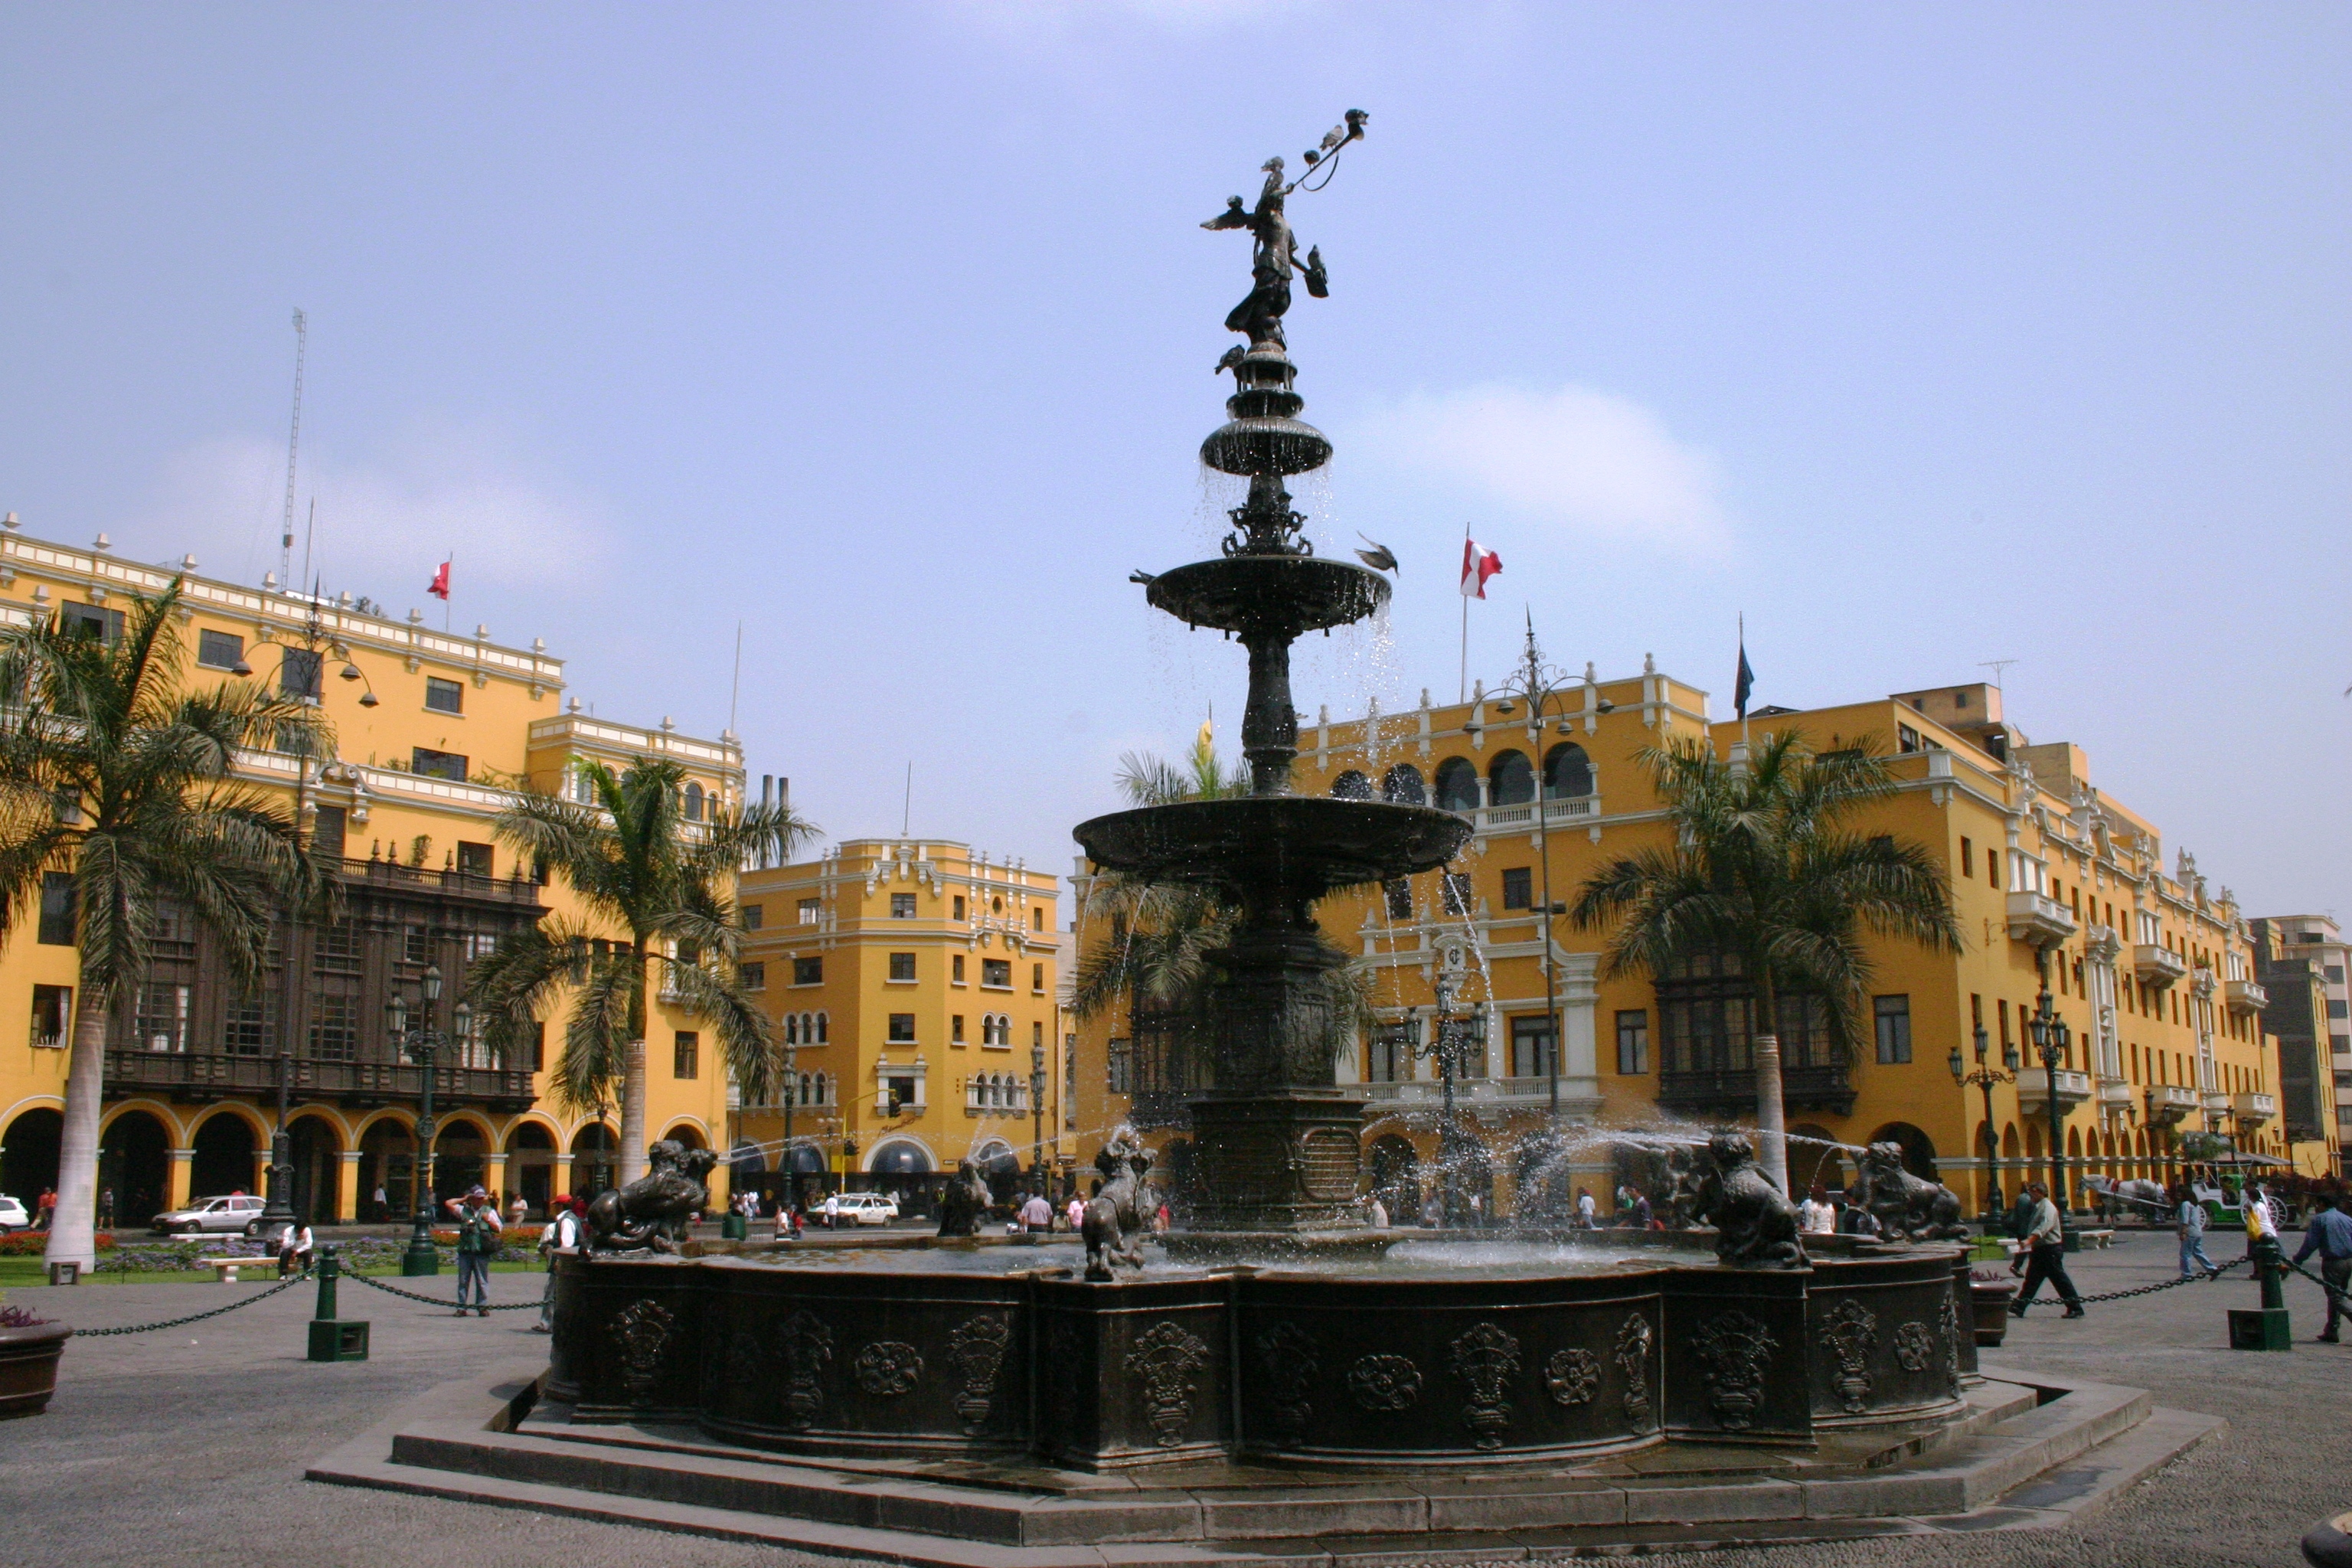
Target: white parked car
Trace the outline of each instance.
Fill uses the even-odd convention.
[[[186,1207],[155,1215],[152,1228],[166,1235],[226,1232],[257,1234],[257,1225],[265,1205],[262,1196],[238,1194],[197,1199]]]
[[[836,1203],[838,1223],[853,1223],[862,1226],[882,1226],[898,1217],[898,1208],[895,1199],[887,1194],[866,1192],[839,1194]]]
[[[0,1233],[30,1228],[31,1219],[25,1204],[16,1197],[0,1194]]]

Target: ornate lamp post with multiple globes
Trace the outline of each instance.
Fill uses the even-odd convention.
[[[434,1221],[433,1147],[437,1130],[434,1120],[434,1096],[437,1054],[451,1039],[433,1026],[444,980],[437,965],[428,965],[422,978],[424,1004],[422,1026],[409,1028],[409,1003],[396,988],[386,1004],[389,1033],[395,1047],[422,1068],[422,1085],[419,1115],[416,1122],[412,1235],[402,1257],[402,1274],[410,1278],[438,1274],[438,1258],[431,1237]],[[465,1035],[472,1015],[469,1005],[461,1000],[456,1005],[455,1018],[459,1037]]]
[[[1957,1086],[1980,1088],[1984,1099],[1983,1138],[1987,1178],[1984,1192],[1984,1211],[1989,1217],[1997,1212],[1999,1142],[1993,1128],[1992,1089],[1996,1084],[2013,1083],[2021,1060],[2015,1045],[2004,1043],[2003,1058],[2006,1071],[1988,1066],[1989,1035],[1980,1023],[1972,1033],[1976,1068],[1965,1071],[1961,1052],[1956,1045],[1948,1054],[1948,1065]]]
[[[2027,1025],[2031,1037],[2045,1070],[2045,1090],[2049,1121],[2049,1162],[2051,1197],[2063,1226],[2069,1217],[2063,1137],[2063,1114],[2054,1074],[2068,1058],[2072,1029],[2055,1014],[2053,997],[2045,980]]]
[[[1043,1160],[1042,1113],[1045,1089],[1045,1050],[1042,1041],[1033,1041],[1032,1057],[1033,1068],[1030,1082],[1033,1114],[1033,1177],[1038,1196],[1047,1196],[1047,1180]]]

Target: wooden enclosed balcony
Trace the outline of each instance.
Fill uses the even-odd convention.
[[[278,1057],[116,1048],[106,1052],[104,1093],[109,1100],[139,1093],[165,1095],[176,1101],[203,1102],[236,1096],[274,1095],[279,1079]],[[292,1092],[296,1102],[330,1100],[350,1107],[414,1103],[422,1099],[423,1068],[410,1063],[320,1060],[298,1056],[291,1063]],[[437,1066],[434,1076],[436,1110],[473,1104],[509,1112],[527,1110],[533,1100],[532,1075],[529,1070]]]
[[[1656,1102],[1662,1110],[1686,1114],[1737,1114],[1754,1111],[1757,1100],[1755,1074],[1749,1068],[1723,1070],[1661,1072]],[[1782,1072],[1782,1103],[1790,1110],[1826,1110],[1839,1116],[1851,1115],[1856,1095],[1847,1069],[1843,1064],[1784,1066]]]

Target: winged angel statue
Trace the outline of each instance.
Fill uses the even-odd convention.
[[[1318,248],[1309,248],[1302,268],[1295,263],[1295,237],[1285,216],[1286,199],[1295,189],[1318,190],[1328,182],[1338,153],[1365,135],[1366,110],[1349,110],[1342,122],[1325,135],[1320,147],[1304,153],[1310,173],[1296,184],[1284,182],[1285,160],[1273,156],[1262,166],[1266,177],[1255,209],[1245,209],[1241,195],[1230,196],[1225,211],[1201,226],[1207,230],[1246,229],[1254,235],[1253,290],[1226,318],[1226,330],[1246,334],[1252,349],[1286,350],[1282,321],[1291,303],[1291,282],[1295,270],[1302,270],[1308,293],[1317,298],[1328,297],[1328,280]],[[1235,347],[1217,367],[1222,372],[1244,352]],[[1320,173],[1322,184],[1306,184]]]

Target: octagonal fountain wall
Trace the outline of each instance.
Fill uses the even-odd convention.
[[[560,1258],[549,1397],[587,1422],[692,1423],[720,1440],[794,1453],[1034,1458],[1084,1469],[1225,1458],[1379,1468],[1504,1460],[1569,1462],[1671,1442],[1806,1445],[1837,1430],[1935,1424],[1958,1412],[1960,1382],[1975,1369],[1965,1262],[1948,1247],[1817,1261],[1806,1270],[1744,1270],[1675,1253],[1589,1268],[1530,1263],[1500,1247],[1487,1267],[1154,1269],[1111,1284],[1088,1284],[1047,1263],[1055,1247],[904,1254],[869,1268],[736,1257]]]

